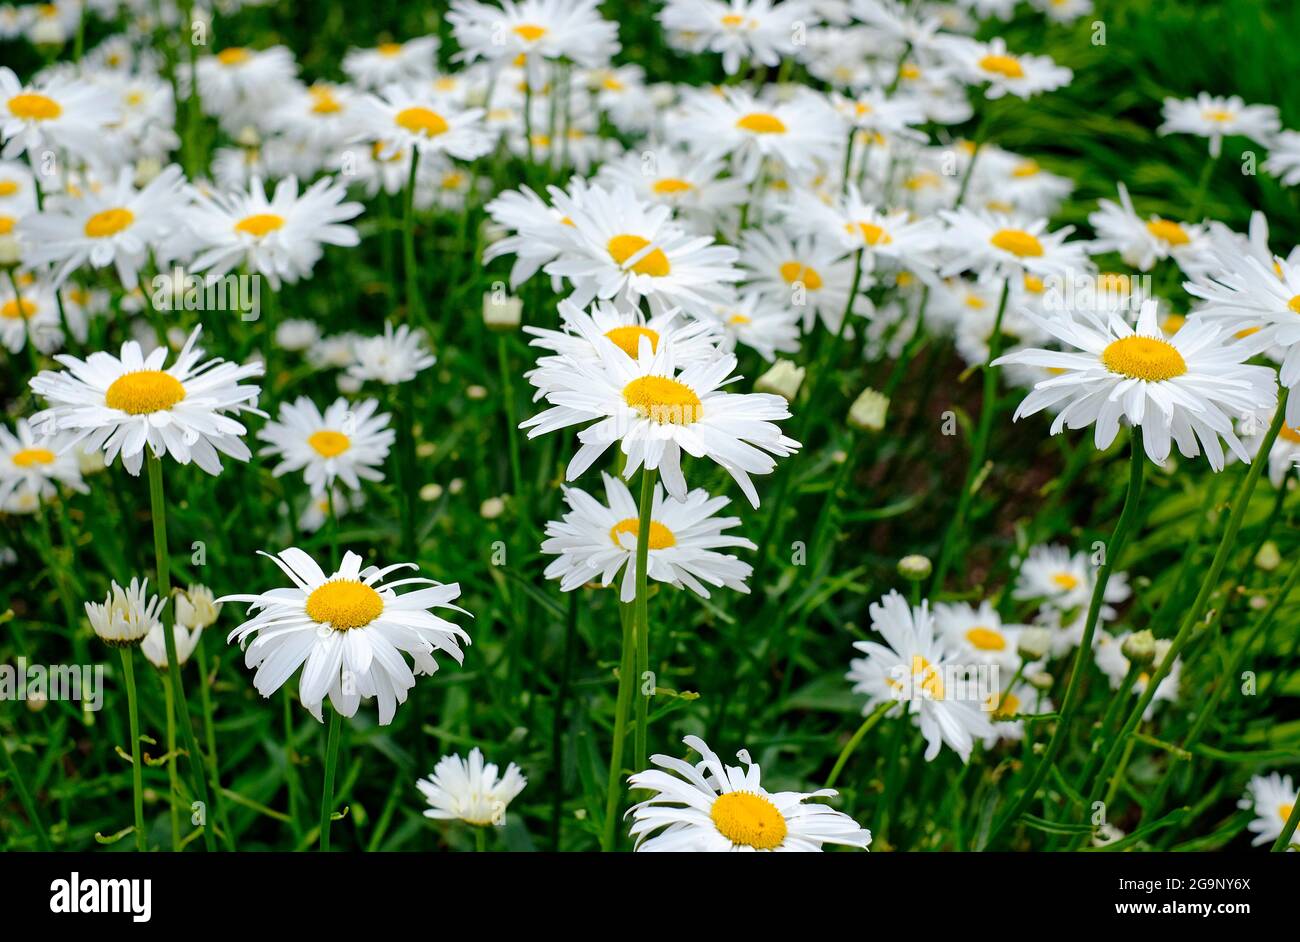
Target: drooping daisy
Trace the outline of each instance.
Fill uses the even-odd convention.
[[[345,717],[354,716],[362,697],[377,697],[380,725],[388,725],[420,674],[431,675],[439,668],[432,654],[440,650],[462,664],[461,643],[470,644],[467,632],[430,611],[435,608],[466,612],[452,603],[460,594],[460,586],[412,576],[385,583],[385,578],[401,569],[419,569],[414,563],[362,567],[362,556],[346,551],[340,569],[328,575],[304,550],[289,547],[275,555],[261,553],[277,564],[294,585],[256,594],[231,594],[217,601],[249,603],[249,619],[231,632],[227,642],[247,643],[245,665],[256,670],[253,684],[263,697],[271,697],[300,667],[299,700],[320,722],[324,699],[328,696],[335,710]],[[426,586],[400,595],[394,589],[413,585]],[[414,672],[402,654],[411,656]]]
[[[201,328],[196,326],[170,367],[163,369],[168,350],[160,346],[145,357],[137,341],[123,343],[120,358],[103,351],[90,354],[85,360],[63,353],[55,359],[68,369],[64,372],[43,371],[29,382],[33,391],[46,399],[50,407],[31,417],[32,426],[48,433],[70,432],[62,441],[62,449],[102,450],[109,465],[120,455],[124,468],[138,476],[147,446],[156,457],[168,454],[181,465],[192,462],[211,475],[221,473],[220,453],[244,462],[252,455],[242,438],[247,429],[233,416],[246,411],[254,412],[260,387],[242,382],[263,375],[262,362],[239,365],[215,359],[200,363],[204,351],[196,346]]]
[[[1126,632],[1117,636],[1102,631],[1097,634],[1095,642],[1095,662],[1100,670],[1107,676],[1112,689],[1118,689],[1128,674],[1131,664],[1123,651],[1124,642],[1132,632]],[[1175,658],[1170,670],[1162,680],[1146,709],[1143,718],[1148,721],[1154,716],[1157,702],[1175,702],[1178,698],[1181,670],[1181,658]],[[1148,688],[1151,678],[1151,669],[1139,671],[1128,693],[1134,696],[1142,696]],[[1153,664],[1160,664],[1169,650],[1170,640],[1164,639],[1156,642],[1156,651]]]
[[[1095,253],[1114,251],[1119,253],[1126,264],[1144,272],[1151,270],[1158,260],[1172,258],[1188,276],[1201,272],[1209,261],[1210,240],[1203,226],[1178,222],[1153,215],[1144,221],[1137,215],[1126,187],[1118,183],[1119,205],[1104,199],[1099,201],[1099,209],[1087,218],[1099,237],[1092,242],[1091,251]]]
[[[384,462],[395,439],[395,431],[389,427],[390,416],[386,413],[376,415],[379,400],[367,399],[354,405],[344,398],[338,398],[322,413],[310,399],[300,396],[293,403],[281,403],[277,421],[268,422],[257,434],[258,439],[268,443],[259,454],[277,456],[281,459],[272,472],[276,478],[291,471],[303,470],[305,479],[314,495],[323,493],[337,478],[353,490],[361,489],[361,479],[379,481],[384,477],[379,468]]]
[[[361,213],[364,207],[358,202],[345,202],[346,188],[331,177],[322,177],[300,194],[296,176],[279,180],[269,201],[260,178],[252,178],[248,192],[208,193],[196,190],[188,222],[202,249],[190,266],[192,272],[208,272],[213,276],[223,275],[240,265],[267,278],[273,288],[278,291],[282,281],[292,283],[309,275],[323,253],[322,245],[355,246],[360,240],[355,228],[344,224]]]
[[[128,647],[140,642],[156,627],[161,627],[161,612],[167,600],[148,595],[148,579],[140,582],[133,578],[126,590],[113,581],[103,604],[86,602],[84,607],[91,626],[97,636],[111,647]]]
[[[824,844],[838,844],[867,849],[872,835],[845,814],[813,799],[833,797],[838,793],[828,788],[810,792],[769,792],[761,785],[761,769],[743,749],[737,756],[744,768],[726,766],[698,736],[686,736],[682,742],[702,756],[696,764],[662,754],[651,755],[651,762],[658,767],[633,774],[628,780],[629,788],[653,791],[652,797],[633,806],[627,813],[633,820],[629,833],[634,839],[637,852],[820,852]]]
[[[894,590],[869,608],[872,626],[886,642],[857,641],[853,646],[867,657],[852,659],[847,676],[854,692],[867,694],[864,714],[889,701],[905,703],[903,710],[915,719],[927,744],[925,759],[931,762],[945,743],[967,762],[976,739],[986,738],[993,733],[980,696],[957,681],[953,652],[935,632],[935,623],[927,603],[913,608]]]
[[[1050,700],[1026,681],[1019,681],[1011,687],[994,692],[986,705],[993,731],[991,736],[985,738],[982,743],[986,749],[992,748],[1000,741],[1019,741],[1024,738],[1025,721],[1018,716],[1028,713],[1050,713],[1053,708]],[[1011,677],[1006,677],[1001,683],[1009,683]]]
[[[404,324],[394,328],[391,322],[386,322],[383,334],[358,340],[353,346],[354,362],[348,366],[347,373],[360,381],[377,381],[389,386],[409,381],[436,362],[436,357],[427,351],[424,330],[413,329]]]
[[[155,623],[141,643],[141,650],[148,661],[160,670],[166,670],[169,664],[166,647],[165,630],[161,623]],[[173,626],[173,637],[175,642],[178,665],[185,666],[202,637],[202,628],[187,628],[179,619]]]
[[[434,35],[414,37],[404,42],[388,42],[369,49],[352,48],[345,53],[342,64],[343,71],[360,87],[368,89],[379,89],[391,84],[412,84],[433,79],[436,71],[439,38]]]
[[[719,94],[711,91],[695,91],[686,101],[682,117],[667,129],[673,138],[686,143],[706,160],[729,156],[738,175],[746,181],[753,181],[765,161],[771,159],[792,171],[808,171],[842,146],[842,120],[823,97],[805,89],[789,101],[770,102],[758,99],[744,90],[728,87]]]
[[[88,193],[80,200],[60,202],[59,208],[27,216],[20,228],[30,245],[26,260],[33,265],[53,264],[57,266],[53,283],[56,288],[76,269],[84,265],[99,269],[112,264],[124,288],[129,289],[139,286],[139,273],[151,249],[156,249],[175,227],[184,179],[179,167],[171,164],[140,190],[133,185],[133,168],[124,168],[111,186]]]
[[[1023,349],[999,358],[995,363],[1020,363],[1062,371],[1038,383],[1017,408],[1014,419],[1065,404],[1051,425],[1051,433],[1095,425],[1094,441],[1099,450],[1111,445],[1123,420],[1143,428],[1143,443],[1147,456],[1159,464],[1168,457],[1172,438],[1183,455],[1194,458],[1203,450],[1214,471],[1224,468],[1223,442],[1244,462],[1251,458],[1233,430],[1233,418],[1273,410],[1277,395],[1276,375],[1271,368],[1245,363],[1257,350],[1248,342],[1232,342],[1211,319],[1191,319],[1178,333],[1167,339],[1157,323],[1157,301],[1145,300],[1135,329],[1114,312],[1105,320],[1085,313],[1075,317],[1043,318],[1031,312],[1025,316],[1061,342],[1067,350]]]
[[[351,490],[336,481],[334,485],[321,491],[309,495],[309,500],[298,516],[297,525],[303,533],[315,533],[328,523],[332,515],[340,521],[347,513],[360,509],[366,503],[364,492]]]
[[[796,55],[796,25],[809,15],[805,5],[797,0],[774,2],[766,0],[669,0],[657,16],[664,30],[677,36],[689,53],[711,52],[721,54],[723,67],[727,75],[735,75],[743,62],[772,67],[779,65],[782,57]]]
[[[495,763],[485,763],[481,751],[476,747],[470,751],[467,761],[458,754],[442,756],[429,778],[417,781],[417,787],[429,805],[423,812],[425,817],[440,820],[458,820],[480,827],[505,825],[507,807],[528,783],[517,765],[510,763],[502,775]]]
[[[635,597],[635,561],[639,527],[639,512],[636,501],[622,481],[602,472],[606,504],[577,488],[565,488],[565,500],[571,509],[560,521],[548,522],[541,552],[558,556],[546,567],[545,576],[561,580],[561,591],[572,591],[591,581],[611,586],[622,568],[620,599],[630,603]],[[711,498],[702,488],[690,492],[684,501],[665,500],[661,486],[656,485],[652,507],[647,572],[650,578],[679,587],[686,586],[705,598],[711,597],[705,583],[748,593],[745,581],[753,567],[734,556],[717,550],[735,547],[756,550],[752,541],[722,532],[740,524],[739,518],[715,516],[730,501],[724,497]]]
[[[711,305],[725,296],[726,285],[742,277],[734,263],[738,255],[733,247],[716,244],[711,236],[695,235],[674,224],[669,206],[649,206],[637,200],[630,189],[622,187],[609,191],[593,186],[578,201],[557,190],[551,190],[556,208],[571,222],[574,230],[571,244],[563,246],[559,257],[545,266],[546,273],[567,278],[574,287],[570,301],[583,308],[594,299],[615,299],[635,308],[644,297],[655,314],[677,307],[689,313],[705,313]]]
[[[1246,826],[1254,835],[1252,846],[1276,842],[1292,813],[1296,803],[1300,798],[1291,776],[1273,772],[1269,776],[1258,775],[1252,777],[1237,807],[1255,811],[1256,818]],[[1287,850],[1294,852],[1300,840],[1294,839]]]
[[[1017,646],[1020,633],[1025,626],[1004,624],[1000,615],[991,602],[984,600],[977,608],[968,603],[940,603],[935,606],[934,617],[938,629],[944,636],[953,650],[960,652],[966,663],[988,663],[1006,671],[1008,679],[1020,662]]]
[[[0,508],[6,507],[17,491],[47,501],[57,496],[59,485],[85,494],[89,490],[83,482],[77,457],[72,451],[61,451],[59,440],[35,433],[27,419],[19,419],[12,434],[6,426],[0,425]]]
[[[944,276],[966,271],[995,274],[1000,277],[1022,277],[1026,272],[1040,277],[1062,277],[1071,272],[1086,269],[1087,260],[1082,243],[1064,241],[1074,231],[1071,225],[1049,233],[1046,218],[1028,219],[962,208],[939,213],[949,227],[943,241],[950,254],[950,261],[940,270]]]
[[[1221,97],[1202,92],[1194,99],[1165,98],[1162,109],[1164,121],[1157,130],[1159,134],[1188,133],[1208,138],[1210,157],[1219,157],[1224,136],[1244,136],[1259,144],[1267,146],[1281,127],[1278,109],[1271,105],[1246,105],[1239,96]]]
[[[590,68],[606,65],[619,48],[617,24],[601,17],[597,0],[502,0],[500,7],[469,0],[454,0],[446,17],[460,50],[453,59],[471,63],[481,58],[492,62],[513,61],[522,55],[532,64],[536,59],[568,59]]]
[[[364,139],[379,142],[376,154],[381,160],[407,148],[414,148],[422,155],[443,154],[463,160],[473,160],[491,150],[493,141],[483,125],[483,109],[461,107],[450,98],[396,84],[384,87],[380,92],[364,96],[357,104],[357,125]]]
[[[775,422],[789,417],[788,403],[777,395],[727,393],[721,388],[734,380],[735,356],[721,354],[710,362],[689,365],[678,372],[672,344],[663,341],[654,352],[643,342],[635,361],[609,343],[599,349],[599,362],[572,361],[572,378],[565,387],[555,386],[545,394],[552,407],[520,424],[532,437],[576,425],[584,425],[577,436],[581,446],[568,464],[566,480],[574,480],[617,441],[627,458],[625,474],[628,478],[639,468],[658,469],[668,493],[679,500],[686,500],[687,488],[680,464],[682,452],[716,461],[732,476],[755,508],[760,504],[750,474],[769,474],[775,467],[775,458],[793,454],[801,445],[782,434]]]
[[[847,249],[833,237],[804,236],[793,238],[783,225],[745,231],[741,245],[741,263],[745,276],[746,287],[757,290],[774,303],[782,304],[798,312],[805,333],[810,333],[819,319],[831,333],[837,333],[843,321],[853,283],[854,262]],[[864,316],[870,313],[871,303],[865,292],[865,279],[861,279],[850,314]]]
[[[1095,585],[1098,569],[1084,552],[1073,552],[1065,546],[1051,544],[1033,546],[1020,566],[1013,591],[1013,599],[1042,601],[1061,612],[1075,612],[1088,607]],[[1130,595],[1126,573],[1113,572],[1107,584],[1100,616],[1105,619],[1112,619],[1117,615],[1113,606],[1124,602]]]
[[[1300,468],[1300,427],[1283,424],[1267,457],[1269,479],[1274,487],[1281,487],[1291,469]],[[1259,452],[1271,423],[1268,419],[1254,423],[1255,429],[1253,434],[1248,434],[1245,439],[1247,446],[1255,456],[1254,460],[1260,460]]]
[[[52,73],[50,79],[25,87],[10,68],[0,65],[0,140],[4,145],[0,155],[8,160],[27,152],[34,160],[39,159],[43,148],[52,147],[83,160],[103,161],[106,156],[104,145],[105,128],[119,119],[120,115],[113,93],[106,87],[79,80],[59,72]]]

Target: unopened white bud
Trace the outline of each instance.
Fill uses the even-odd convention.
[[[797,366],[791,361],[784,359],[777,359],[773,365],[755,381],[754,392],[780,395],[788,401],[793,401],[797,396],[805,375],[805,368]]]

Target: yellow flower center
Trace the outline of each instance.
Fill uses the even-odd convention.
[[[691,424],[702,416],[702,403],[696,393],[682,382],[667,377],[647,376],[634,379],[625,386],[623,393],[624,401],[642,416],[660,424],[685,425]]]
[[[14,196],[19,190],[19,185],[17,181],[5,179],[7,180],[0,180],[0,198]]]
[[[1013,178],[1028,178],[1036,175],[1041,171],[1041,167],[1035,160],[1029,159],[1017,165],[1012,171]]]
[[[134,214],[126,208],[110,208],[91,216],[84,225],[84,233],[87,237],[96,238],[106,238],[114,235],[130,226],[134,220]]]
[[[512,32],[518,36],[526,42],[532,43],[537,41],[543,37],[548,31],[546,27],[533,24],[521,24],[513,27]]]
[[[675,194],[689,191],[693,189],[693,184],[686,180],[678,178],[663,178],[656,181],[652,187],[653,192],[659,195]]]
[[[738,14],[727,14],[721,17],[721,24],[727,27],[732,28],[740,26],[745,22],[745,16]]]
[[[1137,336],[1130,336],[1111,342],[1102,353],[1102,362],[1110,371],[1141,380],[1155,382],[1168,380],[1187,373],[1187,365],[1182,355],[1172,344],[1160,339]]]
[[[1257,326],[1253,327],[1244,328],[1234,333],[1235,339],[1244,339],[1258,332],[1263,328]]]
[[[441,115],[429,109],[419,106],[414,106],[402,110],[395,117],[395,123],[412,134],[421,135],[431,138],[444,134],[449,130],[449,124]]]
[[[24,298],[11,299],[0,307],[0,317],[8,319],[30,318],[37,313],[38,307],[34,301]]]
[[[394,57],[401,53],[403,48],[399,43],[390,42],[381,44],[376,48],[381,55],[387,57]]]
[[[979,296],[973,293],[968,293],[965,298],[964,303],[966,307],[975,310],[984,310],[987,306],[987,302]]]
[[[105,394],[105,403],[107,407],[120,410],[132,415],[141,415],[167,410],[186,397],[185,387],[174,377],[168,373],[156,370],[142,370],[124,374],[110,384]]]
[[[816,270],[797,261],[791,260],[780,266],[780,274],[787,284],[793,285],[801,282],[808,290],[817,291],[823,287],[823,281],[820,275]]]
[[[1024,70],[1020,62],[1014,57],[1007,55],[989,54],[980,59],[978,65],[984,71],[1008,78],[1015,79],[1024,77]]]
[[[886,230],[875,224],[864,222],[846,224],[845,229],[852,235],[860,235],[866,244],[871,246],[886,245],[892,243],[892,238]]]
[[[0,235],[7,235],[12,233],[15,227],[16,223],[15,217],[4,215],[0,215]]]
[[[1006,720],[1015,715],[1019,712],[1020,700],[1014,694],[1007,692],[998,697],[996,695],[991,699],[994,704],[993,715],[994,719]]]
[[[1006,640],[1000,632],[985,626],[976,626],[966,631],[966,639],[975,649],[989,651],[1000,651],[1006,648]]]
[[[740,313],[735,313],[729,318],[728,323],[732,325],[741,326],[752,323],[752,318]]]
[[[1147,230],[1153,236],[1170,245],[1184,245],[1189,243],[1190,239],[1184,228],[1178,222],[1157,218],[1147,223]]]
[[[14,465],[25,468],[37,465],[50,465],[56,460],[53,452],[44,448],[28,448],[17,451],[13,454],[11,459]]]
[[[250,54],[246,48],[240,47],[233,47],[222,50],[216,57],[221,64],[228,67],[239,65],[249,60]]]
[[[1296,295],[1289,300],[1287,305],[1290,310],[1294,313],[1300,314],[1300,295]]]
[[[1023,279],[1023,286],[1026,291],[1036,294],[1042,293],[1045,289],[1045,284],[1042,278],[1030,274],[1026,274]]]
[[[659,550],[669,548],[676,545],[675,535],[668,527],[656,521],[651,520],[648,544],[650,550]],[[610,529],[610,536],[615,545],[622,547],[620,539],[622,534],[630,534],[635,541],[639,533],[639,520],[635,517],[622,520]]]
[[[1211,109],[1203,112],[1203,116],[1206,120],[1219,123],[1223,123],[1233,120],[1235,116],[1233,112],[1221,109]]]
[[[315,86],[310,91],[312,100],[311,113],[319,115],[325,115],[339,113],[344,107],[332,90],[326,86]]]
[[[1051,581],[1059,588],[1065,591],[1070,591],[1078,587],[1079,583],[1079,579],[1071,573],[1065,572],[1059,572],[1051,575]]]
[[[775,115],[769,113],[755,112],[741,117],[736,123],[736,127],[757,134],[784,134],[787,130],[785,123]]]
[[[1290,817],[1294,810],[1294,802],[1290,803],[1279,805],[1278,810],[1279,816],[1284,823],[1289,820]]]
[[[630,234],[623,234],[612,237],[607,244],[607,250],[616,263],[621,266],[629,259],[650,245],[649,241],[639,236]],[[656,248],[641,256],[631,268],[635,273],[655,277],[666,277],[671,271],[670,262],[662,250]]]
[[[912,661],[912,671],[914,682],[919,678],[919,688],[928,693],[933,699],[940,700],[944,699],[944,687],[941,674],[928,660],[920,655],[914,655]]]
[[[938,187],[941,183],[941,179],[939,175],[930,171],[925,171],[911,176],[904,183],[905,188],[912,191],[917,191],[932,187]]]
[[[1300,428],[1283,425],[1279,432],[1280,436],[1284,439],[1295,444],[1300,444]]]
[[[332,458],[347,451],[351,446],[349,436],[334,430],[323,429],[312,433],[307,440],[308,444],[320,455],[325,458]]]
[[[1178,314],[1170,314],[1164,320],[1161,325],[1162,332],[1171,336],[1177,333],[1183,327],[1186,322],[1186,318],[1182,315]]]
[[[763,796],[747,792],[731,792],[719,796],[713,803],[710,812],[711,819],[720,833],[734,844],[747,846],[760,850],[771,850],[781,846],[787,834],[787,826],[784,818],[773,802]]]
[[[52,98],[38,93],[30,92],[25,92],[12,97],[8,100],[8,107],[12,116],[21,120],[43,121],[57,119],[63,112],[62,106]]]
[[[605,336],[631,357],[635,359],[638,355],[640,339],[644,337],[649,339],[652,351],[657,350],[659,335],[656,331],[645,327],[632,325],[616,327],[606,332]]]
[[[1103,291],[1124,293],[1128,291],[1130,287],[1130,279],[1128,275],[1121,273],[1110,272],[1100,274],[1098,280],[1098,285]]]
[[[359,581],[349,580],[339,580],[325,583],[311,592],[306,601],[306,612],[316,623],[327,624],[337,630],[345,630],[366,626],[381,614],[384,608],[383,600],[373,588]]]
[[[257,238],[261,238],[272,232],[282,228],[285,222],[284,218],[278,215],[266,213],[250,215],[237,222],[234,227],[236,232],[244,233]]]
[[[1018,257],[1039,257],[1043,255],[1043,247],[1040,241],[1033,235],[1023,230],[1009,229],[1002,229],[993,234],[989,241],[994,246]]]

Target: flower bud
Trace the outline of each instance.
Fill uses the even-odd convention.
[[[879,431],[883,429],[890,402],[889,398],[871,388],[866,388],[855,400],[851,406],[848,415],[848,425],[861,431]]]
[[[1255,566],[1264,571],[1270,572],[1276,569],[1281,561],[1281,556],[1276,543],[1269,539],[1260,548],[1254,559]]]
[[[897,565],[898,574],[903,578],[911,582],[920,582],[930,577],[932,570],[931,560],[924,555],[913,554],[901,558]]]
[[[508,296],[498,296],[496,292],[486,292],[483,296],[483,316],[485,324],[490,331],[505,333],[517,329],[521,324],[523,303],[521,298]]]
[[[1053,675],[1045,671],[1036,671],[1027,675],[1026,679],[1031,686],[1040,691],[1048,691],[1053,687],[1055,680]]]
[[[1157,643],[1150,629],[1129,634],[1121,644],[1121,652],[1131,663],[1139,667],[1145,667],[1152,663],[1155,656]]]
[[[1018,643],[1018,653],[1025,661],[1036,661],[1044,657],[1051,648],[1051,633],[1047,628],[1030,627],[1021,632]]]
[[[805,369],[797,366],[791,361],[784,359],[777,359],[773,366],[757,379],[754,386],[754,392],[780,395],[788,401],[793,401],[797,396],[805,375]]]
[[[505,509],[505,501],[500,497],[492,497],[483,501],[480,507],[480,515],[485,519],[491,520],[500,517]]]

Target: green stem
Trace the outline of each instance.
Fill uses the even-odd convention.
[[[0,738],[0,754],[4,759],[6,772],[18,795],[21,804],[32,828],[35,832],[42,851],[49,852],[53,850],[44,824],[38,813],[36,805],[17,766],[16,762]],[[135,794],[139,794],[138,787]]]
[[[618,825],[618,812],[627,721],[634,685],[634,657],[635,647],[634,618],[627,606],[620,606],[622,625],[622,653],[619,675],[610,763],[607,784],[604,827],[601,843],[601,851],[606,852],[613,851]]]
[[[1271,848],[1271,852],[1283,852],[1287,850],[1300,820],[1300,795],[1294,797],[1291,811],[1281,833]]]
[[[418,148],[412,145],[410,170],[404,196],[403,233],[403,245],[407,308],[407,317],[410,324],[424,326],[424,310],[419,293],[416,261],[414,231],[414,197],[420,153]]]
[[[326,757],[321,804],[319,839],[319,849],[322,853],[330,851],[330,835],[334,798],[334,789],[341,734],[341,715],[331,704]]]
[[[841,751],[823,787],[828,790],[833,787],[849,758],[866,734],[881,720],[891,707],[896,706],[896,701],[890,700],[881,704],[867,716]]]
[[[169,785],[170,821],[173,853],[180,851],[179,788],[176,749],[176,731],[174,695],[169,677],[165,674],[161,677],[164,689],[167,730],[167,758]]]
[[[992,828],[985,843],[987,847],[1019,818],[1036,796],[1066,739],[1070,725],[1078,708],[1084,678],[1093,659],[1093,640],[1105,594],[1112,572],[1119,562],[1140,503],[1145,463],[1141,429],[1136,427],[1132,430],[1130,442],[1130,474],[1124,504],[1105,554],[1105,560],[1097,576],[1087,614],[1084,633],[1076,655],[1056,726],[1045,750],[1029,782],[1011,808]]]
[[[148,469],[153,533],[159,595],[165,602],[161,613],[168,664],[167,669],[176,695],[180,724],[189,758],[189,769],[206,818],[202,830],[206,849],[210,852],[216,850],[212,826],[207,816],[216,809],[211,803],[202,755],[195,739],[186,694],[181,678],[174,634],[175,601],[171,598],[170,559],[167,547],[166,513],[161,462],[146,445],[146,462]]]
[[[654,695],[654,685],[646,692],[645,685],[650,676],[648,639],[650,627],[648,604],[648,558],[654,493],[657,471],[643,467],[641,478],[640,512],[635,564],[636,594],[635,603],[636,661],[636,682],[641,692],[636,701],[636,723],[634,733],[634,767],[639,770],[645,768],[647,753],[649,704]]]
[[[143,852],[147,850],[143,816],[143,783],[138,704],[133,665],[133,648],[129,646],[120,649],[124,677],[127,691],[129,723],[131,742],[134,828],[137,851]]]

